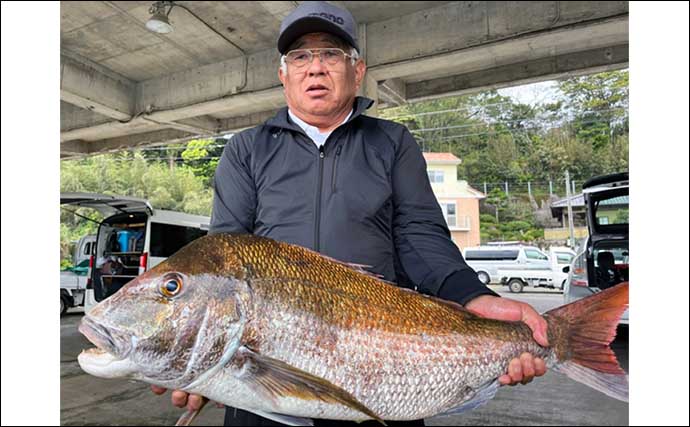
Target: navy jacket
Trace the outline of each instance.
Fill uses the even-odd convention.
[[[478,280],[476,273],[468,266],[451,238],[441,210],[430,185],[422,153],[409,131],[401,124],[361,115],[374,101],[360,97],[355,99],[354,111],[348,121],[333,131],[322,147],[318,148],[299,126],[288,120],[287,107],[263,124],[236,134],[226,145],[215,174],[211,233],[228,232],[251,233],[306,247],[341,261],[366,265],[389,281],[463,304],[482,294],[496,295]]]

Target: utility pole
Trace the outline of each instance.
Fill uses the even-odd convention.
[[[575,247],[574,232],[573,213],[572,209],[571,190],[570,192],[571,187],[569,171],[566,169],[565,175],[566,193],[567,203],[568,221],[570,241],[570,245],[573,249]]]

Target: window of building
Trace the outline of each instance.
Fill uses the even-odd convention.
[[[456,203],[440,203],[441,207],[448,226],[450,227],[454,227],[457,225],[456,214]]]
[[[427,172],[431,183],[443,183],[444,181],[444,175],[443,171],[437,170],[429,170]]]

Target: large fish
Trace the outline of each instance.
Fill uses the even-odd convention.
[[[168,388],[187,391],[288,424],[308,425],[312,418],[348,420],[407,420],[464,412],[492,399],[498,387],[497,378],[505,373],[510,360],[526,351],[545,360],[548,366],[617,399],[627,400],[628,379],[609,346],[615,335],[617,323],[628,302],[628,283],[547,312],[549,349],[535,343],[531,331],[524,323],[482,319],[456,304],[402,289],[383,281],[359,267],[341,263],[301,247],[250,235],[215,234],[197,239],[154,268],[134,280],[85,315],[79,329],[98,348],[83,351],[78,358],[81,367],[90,374],[105,378],[127,377]],[[187,414],[183,423],[190,422],[194,414]]]

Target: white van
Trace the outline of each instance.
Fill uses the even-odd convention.
[[[493,283],[499,283],[501,279],[498,274],[498,269],[521,269],[548,270],[551,268],[548,256],[538,248],[533,246],[488,246],[470,247],[464,249],[463,256],[467,264],[477,272],[480,281],[486,284]]]
[[[210,217],[156,209],[146,200],[138,198],[90,193],[61,193],[61,206],[85,207],[92,208],[100,212],[106,218],[100,222],[96,238],[96,249],[89,262],[85,301],[86,312],[97,303],[113,294],[129,281],[158,264],[190,242],[208,233]]]
[[[73,267],[60,271],[60,314],[64,315],[69,308],[76,307],[84,305],[88,266],[91,255],[95,254],[96,239],[96,235],[88,235],[82,237],[75,245],[72,260]]]

